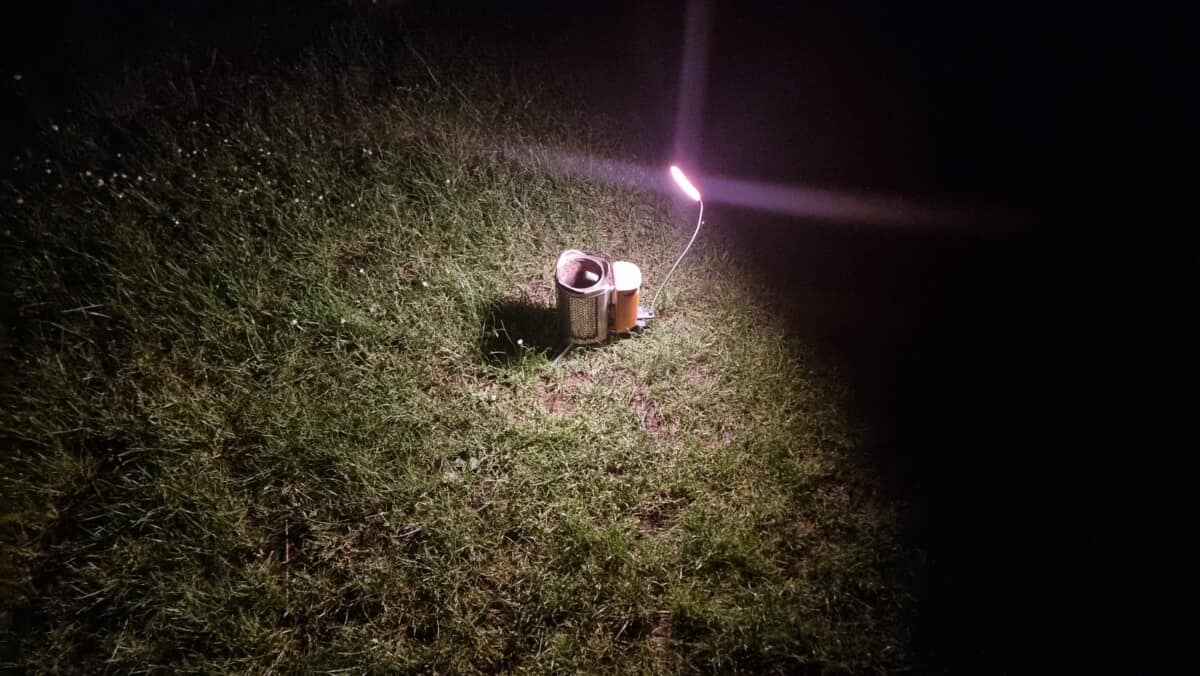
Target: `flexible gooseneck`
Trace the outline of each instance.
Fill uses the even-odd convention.
[[[667,274],[652,300],[649,310],[650,315],[653,316],[658,297],[666,286],[671,276],[679,264],[689,251],[697,236],[703,221],[704,204],[702,200],[697,199],[699,206],[699,214],[695,230],[691,238],[681,254]]]

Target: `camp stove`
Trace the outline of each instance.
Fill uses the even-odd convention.
[[[642,273],[636,264],[624,261],[611,262],[605,258],[591,255],[572,249],[561,253],[555,266],[556,298],[559,318],[566,340],[573,345],[587,345],[603,342],[612,334],[628,333],[635,328],[643,328],[652,315],[638,304]]]
[[[670,277],[693,245],[703,221],[703,204],[700,194],[677,166],[670,166],[670,174],[687,196],[699,204],[699,215],[693,235],[659,287],[648,310],[640,305],[641,270],[636,264],[625,261],[611,262],[602,256],[590,255],[574,249],[563,251],[557,259],[554,271],[558,317],[567,345],[555,362],[574,346],[600,344],[612,335],[625,334],[645,327],[655,316],[654,310],[658,298]]]

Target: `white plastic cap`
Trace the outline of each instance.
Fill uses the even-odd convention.
[[[624,261],[617,261],[613,263],[614,284],[617,291],[631,291],[639,289],[642,282],[642,277],[640,269],[636,264]]]

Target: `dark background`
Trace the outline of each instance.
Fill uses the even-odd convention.
[[[702,178],[707,174],[851,191],[870,191],[971,207],[1002,227],[984,229],[975,221],[893,227],[864,223],[828,223],[710,205],[709,228],[752,270],[780,292],[778,305],[796,331],[851,380],[855,416],[871,432],[865,454],[881,471],[888,497],[911,505],[910,539],[928,555],[914,640],[924,666],[933,670],[1003,672],[1143,660],[1156,654],[1127,648],[1145,635],[1154,594],[1147,591],[1147,565],[1162,523],[1145,466],[1172,461],[1196,409],[1192,334],[1184,330],[1195,251],[1178,236],[1188,222],[1174,209],[1187,189],[1171,168],[1181,139],[1172,131],[1185,114],[1171,98],[1187,85],[1176,19],[1147,6],[1040,2],[890,3],[748,3],[706,2],[712,34],[700,142],[681,150]],[[410,34],[499,48],[515,62],[554,68],[576,80],[595,119],[625,130],[625,142],[644,163],[665,165],[673,159],[675,111],[686,3],[533,3],[489,8],[466,3],[398,3],[386,10],[365,2],[125,2],[39,3],[8,12],[3,56],[6,153],[30,146],[38,121],[74,100],[78,83],[151,62],[166,50],[234,64],[266,56],[286,60],[320,41],[330,25],[358,11]]]

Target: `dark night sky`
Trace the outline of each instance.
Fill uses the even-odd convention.
[[[702,147],[697,150],[706,171],[747,177],[994,200],[1056,202],[1114,181],[1123,156],[1138,150],[1136,140],[1158,121],[1146,91],[1150,80],[1168,82],[1183,68],[1154,36],[1171,22],[1148,11],[1102,3],[986,2],[851,3],[729,2],[709,0],[712,31]],[[92,3],[69,0],[7,9],[3,57],[8,70],[48,76],[28,79],[31,87],[50,86],[84,73],[110,71],[123,62],[137,63],[157,50],[191,44],[199,55],[218,45],[231,58],[241,51],[286,52],[313,39],[312,27],[341,13],[344,3],[276,0],[156,3],[139,0]],[[566,3],[541,1],[500,7],[482,3],[397,2],[412,24],[507,44],[527,58],[551,57],[579,73],[610,105],[600,113],[635,119],[651,143],[669,153],[684,3]]]
[[[921,515],[913,534],[934,556],[917,642],[940,662],[957,668],[999,663],[1017,664],[1036,651],[1058,652],[1063,664],[1073,664],[1072,650],[1124,639],[1118,606],[1134,595],[1122,581],[1125,562],[1106,537],[1136,548],[1142,525],[1128,508],[1132,457],[1166,453],[1194,401],[1167,388],[1191,372],[1187,334],[1170,329],[1188,305],[1179,303],[1198,258],[1175,241],[1185,221],[1171,213],[1183,179],[1165,174],[1178,141],[1169,130],[1185,114],[1165,97],[1189,83],[1174,34],[1181,23],[1144,6],[1048,2],[838,3],[741,3],[721,0],[711,4],[713,26],[702,144],[695,152],[704,173],[955,201],[1014,210],[1027,216],[1005,237],[977,235],[968,227],[949,233],[907,235],[718,210],[709,219],[742,240],[767,282],[807,285],[861,306],[858,319],[819,320],[799,300],[788,312],[798,332],[828,343],[862,398],[860,415],[878,432],[872,446],[900,496],[913,502]],[[625,121],[647,162],[666,164],[670,152],[684,3],[537,3],[483,9],[462,3],[405,3],[417,27],[507,45],[517,58],[550,61],[572,71],[593,95],[594,114]],[[188,37],[201,55],[211,41],[287,52],[305,44],[309,22],[340,11],[325,3],[173,3],[168,14],[148,2],[34,4],[5,20],[4,77],[23,71],[26,86],[50,107],[80,72],[105,71]],[[4,143],[17,145],[37,107],[5,100],[14,119]]]

